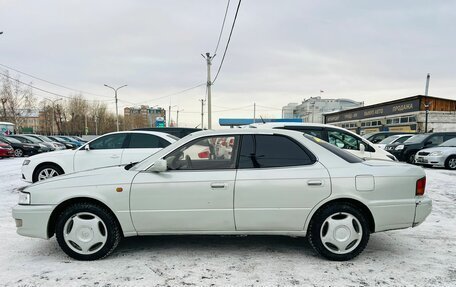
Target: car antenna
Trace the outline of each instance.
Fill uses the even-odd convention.
[[[261,119],[263,124],[265,124],[266,123],[262,117],[261,115],[260,118]]]

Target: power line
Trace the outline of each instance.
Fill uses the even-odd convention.
[[[148,101],[143,101],[135,103],[132,104],[140,104],[153,101],[158,100],[169,97],[180,94],[184,93],[191,90],[195,89],[204,85],[206,85],[206,83],[202,83],[192,87],[184,89],[174,93],[159,97],[147,100]]]
[[[27,86],[33,89],[49,94],[56,96],[70,99],[74,97],[68,96],[67,96],[49,91],[45,90],[27,83],[23,82],[8,75],[0,72],[0,76],[1,75],[9,79],[17,82]],[[110,101],[108,100],[107,100],[105,101]]]
[[[111,98],[111,97],[103,95],[96,94],[89,92],[72,88],[62,85],[49,81],[39,77],[35,76],[32,75],[19,70],[0,63],[0,66],[16,72],[30,77],[47,83],[55,86],[63,88],[69,90],[85,94],[101,97],[107,98]]]
[[[211,84],[215,83],[222,67],[226,54],[231,38],[234,28],[238,13],[240,6],[242,0],[239,0],[236,11],[234,19],[232,25],[227,43],[224,51],[223,56],[216,74]]]
[[[215,56],[217,52],[220,42],[223,32],[226,19],[226,18],[230,3],[230,0],[228,0],[227,3],[226,9],[223,21],[220,32],[216,47],[214,53],[213,52],[214,56]]]

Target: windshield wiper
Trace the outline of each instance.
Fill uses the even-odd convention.
[[[131,163],[126,165],[125,168],[127,170],[131,169],[132,167],[138,163],[139,162],[133,162]]]

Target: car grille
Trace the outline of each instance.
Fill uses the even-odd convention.
[[[429,155],[429,152],[419,152],[418,155],[426,156]]]

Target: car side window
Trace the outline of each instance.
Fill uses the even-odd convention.
[[[207,137],[193,141],[174,151],[169,154],[164,158],[167,162],[168,168],[170,170],[206,170],[229,169],[234,169],[236,164],[236,154],[239,138],[239,136],[216,136],[212,137]]]
[[[315,163],[315,159],[304,150],[300,145],[289,138],[284,136],[274,135],[248,135],[243,137],[240,151],[239,168],[264,168],[281,167],[307,165]]]
[[[90,149],[96,150],[107,149],[121,149],[126,138],[127,134],[126,133],[122,133],[120,134],[113,134],[104,136],[99,138],[95,140],[89,144]]]
[[[131,133],[130,136],[130,140],[129,144],[127,148],[163,148],[169,145],[170,143],[160,137],[159,137],[155,135],[139,133]]]

